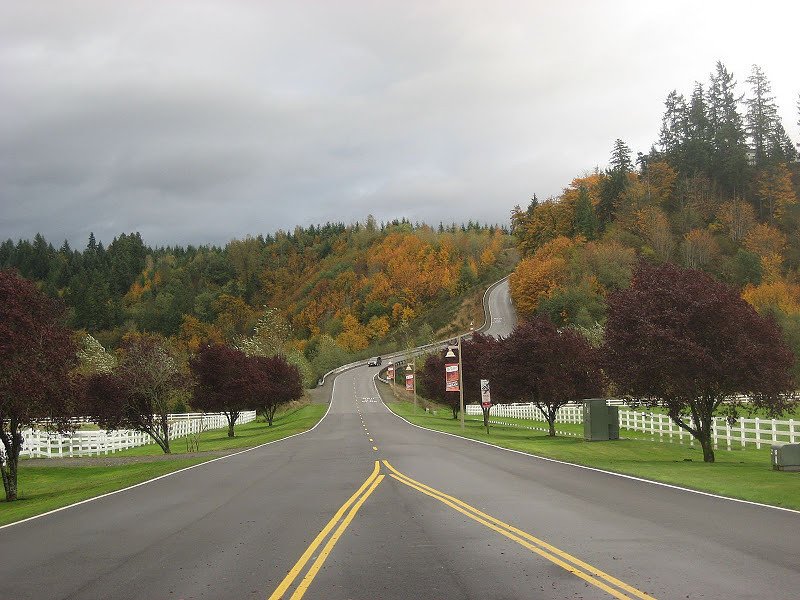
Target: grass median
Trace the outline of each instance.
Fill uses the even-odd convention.
[[[565,461],[746,500],[800,510],[800,473],[772,471],[769,447],[738,449],[729,451],[721,448],[716,451],[716,463],[704,463],[700,446],[650,439],[650,435],[622,430],[621,435],[624,439],[606,442],[585,442],[582,437],[582,425],[557,424],[557,428],[565,433],[581,433],[575,436],[559,435],[552,439],[544,432],[524,428],[519,425],[543,426],[547,424],[517,419],[515,426],[492,425],[488,436],[481,417],[468,416],[465,421],[465,430],[461,432],[459,420],[454,420],[449,409],[436,407],[436,414],[422,410],[413,413],[413,403],[402,400],[391,401],[392,391],[382,385],[381,392],[391,410],[416,425],[490,443],[502,447]]]
[[[122,488],[217,457],[216,451],[250,447],[284,438],[307,430],[314,426],[327,410],[327,405],[311,404],[277,414],[272,427],[261,421],[237,426],[235,438],[227,438],[227,428],[212,430],[203,433],[200,438],[200,452],[188,453],[174,460],[155,460],[164,454],[155,444],[115,453],[109,457],[138,460],[129,464],[115,465],[98,465],[96,459],[88,458],[70,462],[70,466],[58,466],[60,459],[48,459],[48,463],[55,466],[34,466],[38,461],[21,460],[19,464],[19,499],[14,502],[0,502],[0,525],[6,524]],[[171,442],[172,452],[179,453],[185,449],[185,440],[179,439]]]

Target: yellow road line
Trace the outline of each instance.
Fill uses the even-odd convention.
[[[373,446],[373,450],[376,451],[378,450],[376,446]]]
[[[360,499],[355,503],[347,516],[341,523],[329,540],[289,600],[299,600],[304,594],[330,553],[333,547],[341,536],[344,531],[350,523],[361,506],[386,476],[380,475],[371,485]]]
[[[269,600],[276,600],[280,599],[288,588],[299,574],[314,552],[340,519],[347,509],[378,476],[380,468],[379,462],[376,459],[373,472],[361,486],[338,510],[333,517],[328,523],[320,532],[295,564],[275,591],[269,598]]]
[[[490,528],[499,532],[589,582],[619,598],[631,598],[607,586],[593,577],[598,577],[610,583],[643,600],[655,600],[653,597],[561,550],[542,540],[485,513],[460,500],[415,480],[399,472],[385,460],[383,462],[396,476],[392,475],[396,479],[430,496],[435,498]],[[585,570],[588,574],[578,570],[560,560],[556,555]],[[522,537],[536,544],[542,548],[537,548],[520,539]],[[465,511],[461,507],[465,508],[476,514]],[[501,527],[509,531],[504,531]]]

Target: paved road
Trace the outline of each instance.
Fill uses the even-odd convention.
[[[509,282],[507,277],[491,289],[488,294],[487,303],[490,316],[487,319],[489,326],[484,332],[495,337],[504,337],[510,334],[517,321],[516,312],[510,298],[509,287]]]
[[[800,514],[710,497],[531,457],[416,428],[397,418],[380,400],[372,379],[376,369],[361,367],[341,373],[335,380],[330,411],[314,431],[228,457],[114,495],[0,530],[0,598],[115,598],[237,598],[378,599],[437,598],[447,599],[612,598],[750,598],[797,599],[800,588]]]

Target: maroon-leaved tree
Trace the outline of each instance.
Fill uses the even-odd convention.
[[[228,422],[228,437],[234,437],[234,426],[241,412],[251,407],[248,403],[250,399],[246,392],[245,386],[247,381],[247,358],[244,352],[219,344],[203,347],[189,363],[194,380],[192,408],[206,412],[223,412]]]
[[[291,364],[281,355],[271,357],[255,356],[247,357],[245,381],[244,387],[248,405],[253,406],[266,417],[269,426],[272,426],[275,414],[279,407],[302,397],[303,393],[302,377],[297,367]]]
[[[793,403],[791,369],[793,357],[774,320],[761,316],[731,287],[698,270],[680,269],[668,263],[657,268],[642,262],[634,275],[630,288],[612,293],[608,299],[608,313],[602,350],[604,370],[620,392],[636,404],[665,407],[673,421],[694,436],[702,447],[705,462],[714,462],[712,431],[715,414],[734,419],[742,405],[741,393],[749,397],[748,407],[765,410],[774,417],[781,414]]]
[[[60,303],[46,298],[30,281],[20,278],[14,270],[3,268],[0,272],[0,438],[2,445],[0,452],[0,468],[7,502],[17,500],[18,459],[22,446],[22,429],[36,425],[63,432],[71,430],[69,419],[75,415],[75,401],[78,384],[69,373],[78,365],[77,350],[71,330],[64,325],[65,307]]]
[[[100,374],[90,377],[87,383],[86,399],[87,409],[98,425],[106,429],[130,428],[148,434],[166,453],[170,453],[169,423],[168,418],[170,410],[188,387],[188,378],[181,369],[179,361],[164,336],[148,334],[128,334],[121,343],[119,365],[109,374]]]
[[[542,411],[548,424],[550,436],[555,436],[555,421],[558,409],[570,402],[598,396],[603,392],[602,376],[597,363],[596,354],[583,336],[571,329],[559,330],[546,318],[534,318],[518,324],[509,336],[498,342],[489,362],[492,395],[507,402],[518,401],[532,402]]]

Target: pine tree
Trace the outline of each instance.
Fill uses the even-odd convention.
[[[683,161],[683,164],[679,164],[679,170],[690,176],[700,172],[707,172],[710,165],[711,148],[710,143],[708,110],[703,87],[698,81],[693,91],[686,117],[687,130]]]
[[[686,139],[686,131],[687,127],[686,118],[686,103],[684,97],[673,90],[669,94],[665,102],[666,109],[662,121],[662,125],[660,133],[659,142],[661,149],[671,161],[676,161],[682,149]]]
[[[628,173],[633,170],[633,164],[631,160],[631,150],[620,138],[614,141],[610,162],[612,172]]]
[[[747,133],[750,140],[750,147],[754,154],[754,163],[757,169],[763,168],[769,161],[770,148],[777,134],[777,128],[780,123],[777,109],[769,80],[758,65],[753,65],[751,75],[747,80],[751,87],[751,97],[746,100],[747,110],[746,117]]]
[[[736,81],[733,76],[720,61],[716,63],[716,72],[711,75],[709,88],[707,94],[710,139],[712,144],[712,154],[711,161],[712,173],[728,192],[733,192],[742,187],[747,178],[746,138],[742,118],[737,108],[742,96],[735,96]]]

